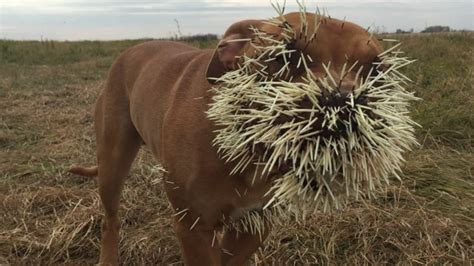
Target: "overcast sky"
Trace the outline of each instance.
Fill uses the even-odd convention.
[[[178,32],[175,20],[179,21],[181,32],[185,35],[211,33],[222,34],[229,25],[238,20],[249,18],[263,19],[276,15],[268,0],[136,0],[123,0],[117,1],[105,0],[0,0],[0,38],[25,40],[30,39],[80,40],[91,39],[98,40],[171,37]],[[326,8],[331,16],[354,22],[364,27],[377,27],[381,30],[394,31],[399,28],[406,30],[413,28],[416,32],[433,25],[445,25],[455,29],[474,29],[473,24],[474,11],[472,0],[332,0],[312,1],[306,0],[308,11],[314,11],[317,7]],[[297,11],[295,0],[287,0],[287,11]]]

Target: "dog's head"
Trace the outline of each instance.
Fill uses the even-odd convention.
[[[223,158],[235,163],[234,174],[254,165],[262,175],[279,172],[280,176],[274,180],[273,200],[312,201],[317,205],[323,202],[324,208],[339,205],[339,199],[370,194],[378,187],[383,186],[389,175],[394,174],[403,160],[401,154],[416,142],[413,133],[413,121],[407,116],[408,101],[416,98],[402,86],[408,79],[397,70],[410,62],[405,58],[401,58],[391,50],[384,51],[378,41],[364,29],[352,23],[300,11],[266,21],[247,20],[236,23],[229,28],[216,49],[207,71],[208,77],[215,82],[215,96],[207,115],[219,126],[214,142],[218,146]]]
[[[303,59],[316,78],[323,78],[327,76],[329,71],[338,84],[330,84],[343,94],[348,94],[355,86],[356,78],[367,77],[375,64],[380,63],[379,54],[383,51],[379,42],[366,30],[352,23],[332,18],[324,17],[311,13],[303,13],[295,12],[274,20],[283,20],[283,23],[258,20],[246,20],[235,23],[227,30],[217,47],[214,55],[209,65],[207,75],[212,80],[221,76],[226,72],[238,68],[243,56],[258,59],[253,66],[255,71],[260,71],[270,78],[284,80],[301,81],[306,74]],[[261,52],[255,47],[270,46],[277,46],[281,44],[287,46],[279,50],[275,48],[274,54],[261,56]],[[290,53],[275,55],[284,50],[293,52]],[[279,71],[288,64],[284,71]],[[278,45],[276,41],[282,41]]]

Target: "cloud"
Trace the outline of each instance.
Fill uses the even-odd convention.
[[[174,19],[178,19],[184,34],[213,33],[220,34],[235,21],[251,18],[267,18],[276,14],[267,0],[247,0],[139,0],[135,1],[127,0],[118,1],[108,0],[0,0],[0,13],[1,26],[0,37],[9,38],[27,38],[38,39],[42,35],[47,38],[64,39],[112,39],[150,37],[169,37],[177,31]],[[346,19],[366,27],[374,24],[390,31],[413,28],[420,30],[426,26],[440,24],[458,28],[472,29],[472,4],[470,0],[395,0],[391,1],[383,0],[306,0],[308,11],[314,11],[317,6],[328,8],[330,16]],[[295,1],[287,0],[287,13],[298,9]]]

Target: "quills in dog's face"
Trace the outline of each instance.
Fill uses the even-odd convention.
[[[409,103],[417,98],[403,87],[410,81],[400,70],[412,61],[400,55],[399,44],[377,55],[370,63],[364,62],[364,58],[347,58],[346,62],[323,62],[312,52],[320,46],[329,44],[317,41],[331,30],[331,25],[338,22],[337,31],[349,30],[353,26],[344,21],[330,20],[319,14],[312,14],[301,11],[298,25],[292,25],[282,13],[282,8],[277,6],[278,16],[267,21],[264,27],[275,27],[281,30],[278,34],[271,34],[261,28],[251,28],[254,35],[247,53],[240,57],[239,67],[218,78],[208,116],[218,127],[214,141],[223,159],[236,165],[231,174],[237,174],[248,169],[259,169],[259,174],[267,175],[276,169],[287,168],[273,179],[274,184],[267,194],[270,198],[265,209],[284,205],[304,212],[318,210],[328,211],[344,207],[348,199],[360,199],[367,198],[387,184],[389,175],[397,177],[403,159],[402,154],[417,142],[414,136],[414,123],[408,115]],[[368,38],[361,38],[366,50],[365,42],[373,37],[361,30]]]

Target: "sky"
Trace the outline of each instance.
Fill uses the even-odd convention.
[[[0,39],[29,40],[49,39],[54,40],[105,40],[172,37],[178,34],[178,24],[182,35],[206,34],[211,33],[220,35],[234,22],[244,19],[263,19],[275,16],[275,12],[270,4],[270,0],[155,0],[115,0],[0,0]],[[330,16],[357,23],[363,27],[392,32],[398,29],[419,31],[428,26],[441,25],[449,26],[454,29],[463,29],[474,30],[473,22],[474,12],[472,0],[325,0],[318,1],[306,0],[307,11],[314,11],[317,7],[327,10]],[[295,0],[287,0],[286,7],[287,12],[298,10]],[[283,0],[277,1],[283,4]]]

